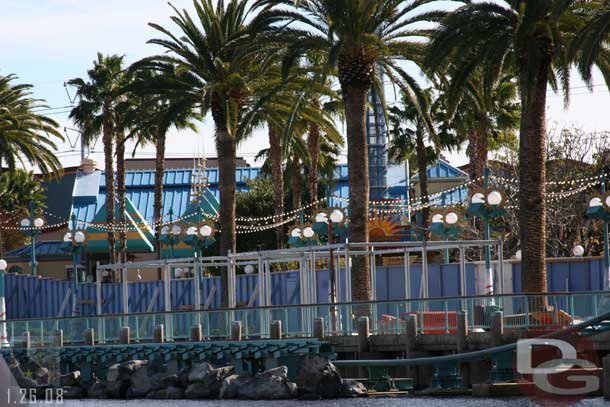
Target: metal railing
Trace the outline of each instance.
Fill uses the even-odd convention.
[[[153,341],[154,326],[164,325],[167,341],[186,341],[190,339],[192,325],[201,325],[203,336],[206,340],[216,340],[230,338],[231,321],[242,321],[242,338],[249,339],[269,338],[269,322],[278,320],[282,322],[282,332],[284,337],[296,338],[313,336],[315,318],[323,318],[326,335],[355,335],[357,331],[355,322],[356,316],[369,315],[372,334],[400,334],[405,332],[408,315],[417,315],[419,333],[439,335],[456,331],[457,311],[467,312],[467,324],[470,330],[490,328],[492,315],[497,311],[503,311],[505,329],[520,328],[560,328],[580,323],[610,310],[610,292],[587,292],[480,296],[342,303],[332,304],[314,304],[188,311],[181,311],[60,318],[12,320],[6,321],[9,344],[19,346],[28,331],[32,347],[48,346],[54,343],[56,332],[62,329],[64,344],[84,344],[85,330],[94,328],[97,343],[118,343],[122,327],[129,326],[132,340],[138,342]]]

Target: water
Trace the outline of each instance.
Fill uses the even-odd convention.
[[[455,407],[532,407],[538,405],[525,398],[487,399],[463,397],[434,398],[430,397],[400,397],[398,398],[368,398],[314,401],[253,401],[231,400],[213,400],[209,401],[199,400],[66,400],[62,405],[66,407],[185,407],[313,407],[436,407],[450,406]],[[590,398],[582,401],[574,405],[585,407],[607,405],[602,398]],[[545,403],[543,407],[565,407],[566,403]]]

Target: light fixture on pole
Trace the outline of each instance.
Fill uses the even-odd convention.
[[[503,206],[505,200],[503,195],[500,191],[488,188],[488,182],[489,170],[485,168],[485,188],[474,191],[470,198],[470,203],[467,212],[469,215],[478,217],[482,219],[484,223],[484,237],[487,242],[491,239],[491,234],[490,221],[503,216],[506,212]],[[493,272],[491,262],[491,249],[490,245],[486,244],[484,249],[485,255],[485,265],[486,273],[485,292],[479,294],[490,295],[494,295]]]
[[[586,214],[589,218],[603,221],[603,233],[604,255],[604,289],[610,288],[610,261],[609,236],[610,206],[610,194],[606,194],[605,180],[605,176],[603,176],[601,182],[601,192],[602,196],[594,196],[590,198]]]
[[[4,283],[5,285],[5,276],[8,265],[6,261],[0,258],[0,348],[6,347],[10,347],[7,336],[6,315],[5,290]]]
[[[442,213],[437,213],[432,216],[432,223],[430,226],[430,231],[431,233],[440,237],[444,240],[457,239],[462,230],[461,226],[458,226],[459,216],[454,210],[450,209]],[[444,262],[449,264],[449,249],[445,248],[443,252],[444,254]]]
[[[215,229],[214,224],[206,221],[201,221],[201,210],[198,206],[197,211],[197,222],[188,226],[186,230],[186,237],[184,238],[184,242],[192,247],[193,249],[195,259],[194,274],[197,289],[196,294],[196,309],[200,309],[201,305],[201,290],[203,283],[203,279],[201,271],[201,263],[203,256],[204,249],[215,243],[214,232],[215,234]]]
[[[45,223],[44,219],[40,217],[35,217],[35,208],[32,202],[29,205],[29,217],[21,219],[20,223],[21,227],[21,232],[25,235],[31,237],[31,274],[35,277],[37,274],[36,247],[36,237],[41,234],[41,230]]]
[[[79,282],[78,261],[78,257],[81,253],[81,251],[86,241],[86,235],[84,230],[77,229],[77,222],[76,217],[73,213],[71,217],[72,225],[72,232],[68,231],[63,238],[64,246],[64,250],[71,252],[73,263],[72,275],[73,287],[73,293],[72,316],[77,316],[80,314],[78,304]]]

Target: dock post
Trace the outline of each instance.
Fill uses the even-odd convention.
[[[281,320],[275,320],[270,322],[270,333],[271,339],[282,339],[282,324]]]
[[[602,362],[603,369],[602,378],[602,384],[601,382],[603,396],[605,400],[610,400],[610,355],[603,357]]]
[[[496,311],[492,314],[490,326],[490,331],[492,336],[493,346],[500,346],[502,343],[502,339],[504,331],[503,316],[503,311]]]
[[[241,341],[242,339],[242,326],[241,321],[232,321],[231,324],[231,340],[234,341]],[[281,321],[277,321],[280,322],[280,338],[281,336]]]
[[[200,324],[193,324],[191,328],[191,341],[194,342],[201,342],[203,338],[202,329],[202,325]]]
[[[53,346],[58,347],[63,347],[64,338],[63,335],[63,330],[59,329],[54,332],[53,345]]]
[[[415,350],[416,346],[418,330],[417,325],[417,315],[413,314],[407,316],[406,325],[406,358],[413,358],[413,351]]]
[[[29,331],[25,331],[24,333],[23,331],[23,336],[22,347],[28,349],[32,348],[31,347],[31,336]]]
[[[362,316],[358,318],[358,352],[367,352],[369,348],[368,339],[370,335],[369,322],[369,318],[366,316]]]
[[[84,336],[85,340],[85,344],[89,346],[95,346],[95,331],[93,328],[89,328],[85,330]]]
[[[315,318],[314,323],[314,330],[313,328],[315,338],[322,340],[325,338],[324,320],[325,319],[321,317],[319,318]]]
[[[128,326],[124,326],[126,327],[122,327],[120,331],[120,343],[123,344],[130,344],[130,327]]]
[[[457,353],[463,353],[466,349],[466,339],[468,335],[467,315],[467,311],[462,310],[456,313],[456,347]],[[462,377],[462,381],[465,388],[470,388],[471,384],[470,369],[470,363],[466,361],[458,364],[460,376]]]
[[[164,326],[163,324],[159,324],[157,325],[156,325],[153,332],[154,342],[157,343],[165,343]]]

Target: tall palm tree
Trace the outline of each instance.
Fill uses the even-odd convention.
[[[545,180],[546,142],[546,98],[549,84],[553,89],[562,86],[567,101],[571,66],[578,54],[569,52],[578,33],[594,16],[599,1],[556,0],[538,1],[510,0],[502,3],[480,2],[470,2],[441,18],[439,30],[433,35],[428,52],[427,65],[433,70],[438,69],[450,56],[456,69],[453,75],[451,94],[458,100],[468,79],[479,71],[491,78],[500,76],[506,63],[510,61],[516,72],[522,110],[520,122],[519,157],[519,219],[522,254],[522,280],[524,292],[543,292],[547,290],[545,259],[546,232]],[[605,72],[608,65],[595,61]]]
[[[153,219],[157,222],[154,226],[156,235],[155,248],[157,258],[161,259],[161,243],[160,239],[163,215],[163,180],[165,168],[165,154],[168,131],[173,127],[180,130],[189,129],[194,132],[198,131],[194,119],[201,119],[201,116],[192,109],[192,103],[188,96],[170,95],[159,89],[159,85],[164,84],[170,86],[178,74],[173,66],[167,66],[165,71],[140,68],[136,64],[131,68],[135,73],[134,81],[128,86],[128,91],[134,94],[136,105],[129,120],[135,144],[132,155],[135,155],[135,149],[142,145],[155,144],[155,181],[153,201]]]
[[[220,220],[222,227],[220,238],[220,253],[224,255],[230,251],[235,251],[235,232],[236,152],[237,144],[250,133],[250,125],[242,125],[244,109],[256,94],[260,83],[265,80],[264,71],[270,67],[267,61],[273,59],[274,53],[270,48],[275,45],[269,41],[260,41],[261,37],[272,31],[272,23],[276,20],[266,7],[255,13],[248,2],[239,0],[218,1],[215,6],[211,0],[194,0],[193,5],[198,18],[194,21],[189,12],[171,6],[175,14],[172,19],[182,35],[177,36],[162,26],[152,23],[148,24],[165,37],[152,39],[148,42],[161,46],[167,53],[144,59],[140,65],[158,66],[173,65],[184,75],[177,77],[172,86],[164,89],[170,96],[180,94],[191,99],[193,106],[205,113],[210,112],[214,121],[216,146],[219,162]],[[222,304],[227,306],[228,280],[227,272],[222,270]],[[261,53],[261,47],[265,47],[265,53]]]
[[[323,54],[329,68],[336,69],[342,93],[346,121],[348,156],[349,190],[349,239],[354,242],[368,242],[369,186],[366,118],[367,104],[367,95],[373,86],[382,87],[381,81],[375,80],[377,70],[403,89],[415,107],[419,109],[421,101],[420,85],[404,70],[398,60],[413,60],[417,58],[423,46],[415,37],[415,27],[409,23],[419,21],[417,9],[429,0],[412,1],[392,0],[301,0],[293,7],[294,0],[258,0],[256,5],[263,7],[274,5],[283,10],[287,23],[296,22],[287,33],[283,33],[279,40],[290,41],[286,59],[286,67],[290,65],[300,57],[313,52]],[[369,300],[371,296],[370,272],[367,256],[356,256],[352,276],[354,300]]]
[[[123,57],[116,55],[104,55],[98,52],[97,59],[93,63],[94,67],[87,72],[88,76],[87,80],[80,78],[73,79],[67,82],[78,90],[76,94],[79,99],[77,106],[72,109],[69,116],[82,131],[82,136],[89,142],[101,134],[104,147],[106,194],[106,221],[109,226],[108,236],[109,254],[110,262],[115,263],[117,259],[116,252],[115,225],[115,196],[114,161],[113,155],[115,138],[117,131],[122,131],[118,122],[118,113],[117,109],[123,97],[124,82]]]
[[[6,76],[0,76],[0,173],[5,165],[11,172],[20,166],[28,164],[38,167],[43,174],[48,174],[62,170],[61,164],[54,153],[56,147],[53,137],[60,141],[64,138],[58,130],[58,122],[37,112],[46,107],[43,100],[31,98],[33,85],[25,84],[13,84],[16,78],[13,74]]]

